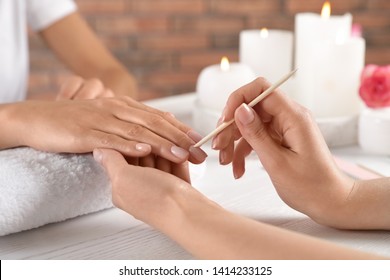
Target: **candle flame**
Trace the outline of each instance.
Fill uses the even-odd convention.
[[[220,65],[222,71],[227,72],[225,71],[229,71],[230,67],[230,64],[228,59],[225,55],[224,57],[222,57]]]
[[[260,37],[263,38],[268,38],[269,34],[269,32],[267,28],[262,28],[260,31]]]
[[[331,13],[331,6],[329,1],[326,1],[323,5],[321,13],[321,17],[324,19],[326,19],[330,17]]]

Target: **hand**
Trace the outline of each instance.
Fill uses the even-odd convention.
[[[310,216],[318,221],[328,223],[322,219],[333,219],[332,215],[336,216],[338,211],[344,206],[353,187],[353,181],[348,179],[339,171],[334,162],[331,154],[318,128],[309,111],[285,96],[278,90],[252,108],[242,103],[248,103],[270,86],[268,82],[260,78],[234,92],[228,99],[222,118],[227,121],[234,117],[236,123],[220,133],[213,141],[213,147],[220,151],[220,158],[223,164],[233,163],[233,171],[236,178],[241,177],[245,171],[245,158],[253,149],[257,154],[261,162],[268,173],[279,195],[289,206]],[[235,148],[234,140],[239,140]]]
[[[174,175],[169,174],[157,169],[129,165],[121,154],[113,150],[103,149],[94,149],[94,158],[103,165],[111,180],[113,203],[119,208],[159,230],[168,236],[197,258],[204,259],[299,259],[352,259],[377,259],[381,257],[336,246],[330,243],[268,225],[228,212],[204,196],[179,177],[188,178],[188,169],[181,164],[173,164],[171,171]]]
[[[109,89],[104,86],[102,82],[98,79],[92,79],[84,80],[83,78],[76,76],[72,76],[64,82],[64,83],[61,87],[60,91],[55,100],[78,99],[92,99],[104,97],[114,97],[114,93]]]
[[[174,200],[176,191],[180,192],[183,189],[193,189],[189,184],[189,175],[187,163],[177,164],[171,163],[161,158],[156,158],[155,165],[148,167],[142,167],[129,164],[121,154],[116,151],[107,149],[95,149],[93,154],[95,159],[105,168],[110,178],[112,185],[112,197],[114,205],[132,215],[136,218],[162,230],[167,226],[166,219],[170,217],[171,210],[176,210]],[[144,166],[148,166],[151,162],[147,163],[143,162]]]
[[[117,98],[105,98],[89,100],[78,100],[70,101],[66,100],[53,102],[43,101],[31,101],[5,105],[2,111],[7,116],[4,122],[4,136],[0,141],[0,148],[6,148],[20,146],[29,146],[43,151],[54,152],[84,153],[90,152],[95,148],[109,148],[117,150],[127,156],[142,157],[151,152],[172,162],[181,163],[188,159],[195,164],[203,161],[207,155],[200,149],[192,147],[198,140],[200,136],[188,127],[177,120],[169,113],[165,113],[137,102],[129,97],[119,97]]]

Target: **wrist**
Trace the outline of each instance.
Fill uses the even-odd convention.
[[[0,149],[4,149],[22,146],[22,140],[20,136],[22,131],[18,124],[18,110],[17,112],[18,104],[16,103],[12,103],[10,104],[6,104],[0,105],[0,122],[2,130],[2,136],[0,139]]]
[[[345,229],[350,228],[351,218],[351,198],[350,196],[355,186],[355,180],[352,179],[340,173],[335,179],[324,184],[323,188],[327,188],[329,190],[326,196],[320,197],[317,206],[307,215],[311,218],[318,223],[323,225],[341,229]]]

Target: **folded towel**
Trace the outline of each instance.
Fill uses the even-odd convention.
[[[91,154],[76,155],[72,154],[55,154],[42,152],[29,148],[17,148],[0,151],[0,236],[12,233],[34,228],[50,223],[62,221],[74,217],[112,207],[111,196],[111,191],[109,180],[101,166],[95,162]]]

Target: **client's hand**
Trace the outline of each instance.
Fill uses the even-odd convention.
[[[151,152],[156,155],[177,163],[182,163],[188,159],[195,164],[203,161],[207,155],[200,149],[192,147],[201,137],[187,126],[174,118],[172,114],[163,112],[147,106],[127,97],[118,97],[116,98],[103,98],[87,100],[31,101],[1,105],[0,120],[4,119],[2,129],[4,134],[0,140],[0,149],[21,146],[27,146],[50,152],[84,153],[90,152],[95,148],[109,148],[114,149],[127,156],[134,157],[143,157]]]
[[[220,150],[220,160],[225,164],[232,162],[235,178],[241,177],[245,171],[245,158],[253,149],[257,154],[261,162],[268,173],[279,195],[287,204],[319,221],[329,218],[333,219],[344,206],[353,187],[353,181],[346,177],[339,171],[334,162],[331,154],[318,128],[309,111],[287,97],[277,90],[253,108],[246,105],[271,85],[263,79],[260,78],[234,92],[228,99],[222,118],[227,121],[234,118],[236,123],[220,133],[213,141],[213,148]],[[234,148],[234,140],[239,140],[238,144]]]

